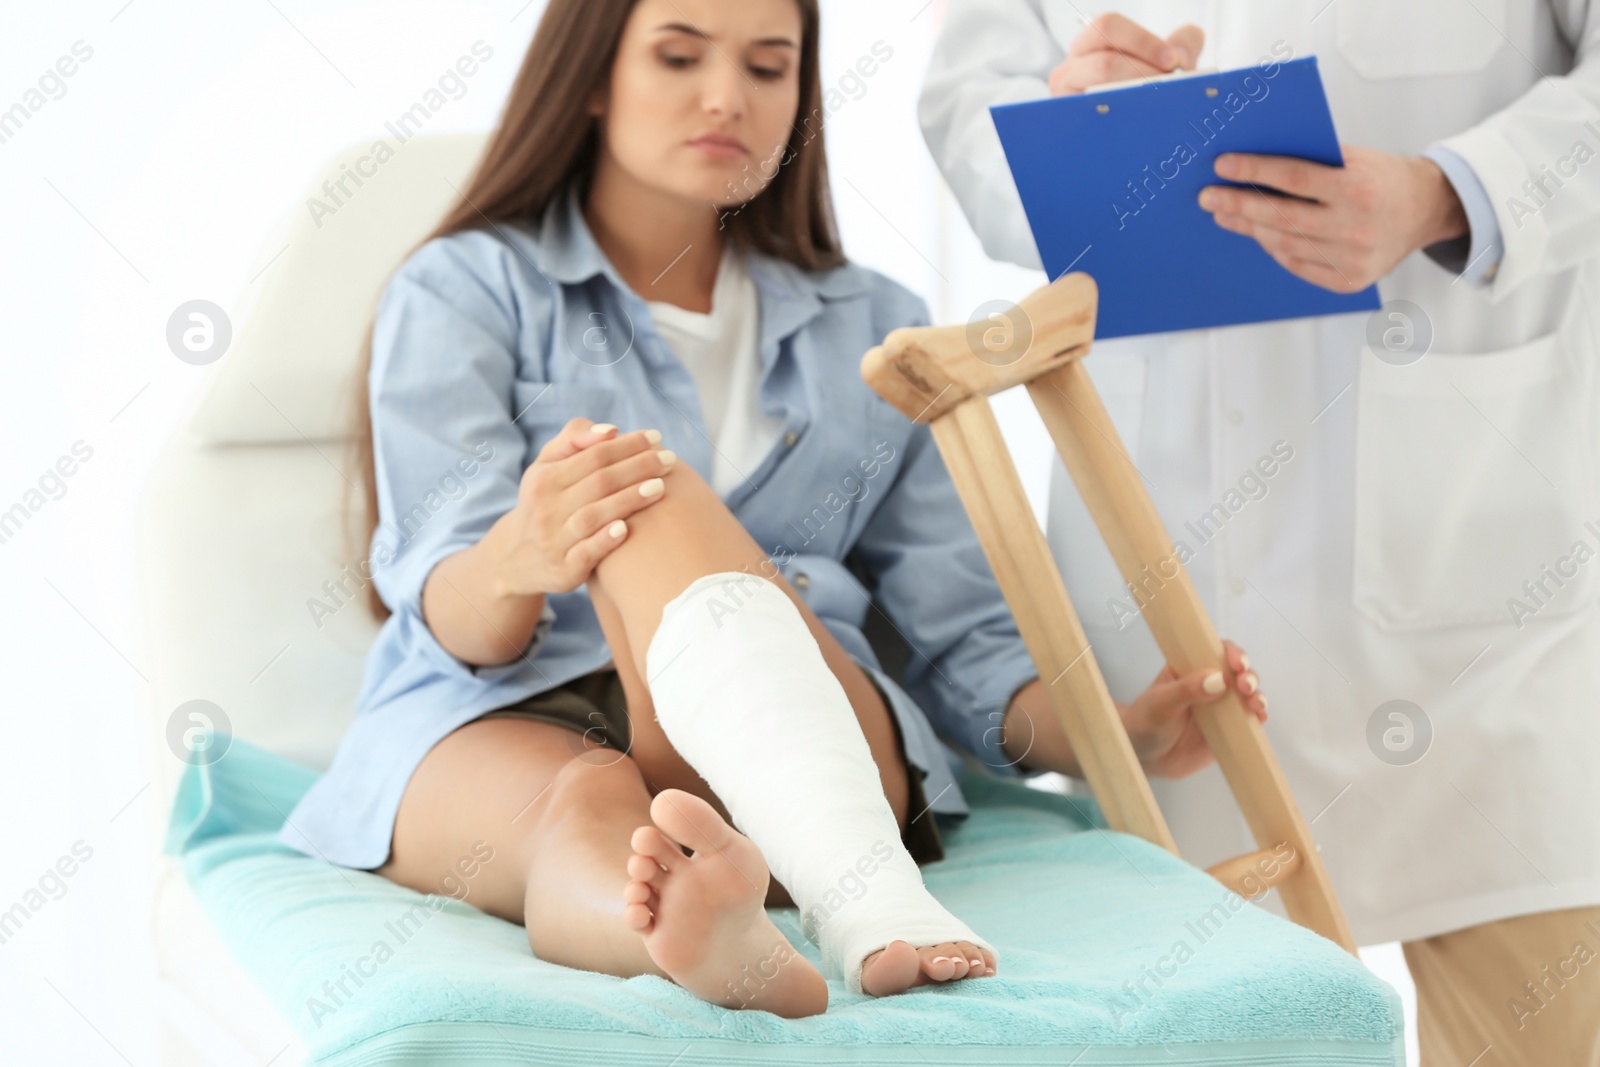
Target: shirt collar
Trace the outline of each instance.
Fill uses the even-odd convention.
[[[747,268],[757,287],[760,301],[760,346],[765,363],[778,343],[821,313],[824,300],[845,298],[865,292],[861,270],[848,266],[824,272],[808,272],[789,262],[751,250],[746,257]],[[595,240],[581,210],[578,182],[572,181],[550,203],[541,219],[537,245],[541,269],[551,280],[570,285],[581,284],[601,274],[621,293],[632,293]]]
[[[604,274],[619,290],[627,288],[595,240],[583,216],[576,182],[570,182],[547,206],[538,230],[538,245],[542,269],[552,280],[571,285],[581,284],[598,274]]]

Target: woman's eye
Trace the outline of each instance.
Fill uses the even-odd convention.
[[[663,53],[661,56],[662,62],[670,68],[675,69],[683,69],[692,65],[695,61],[695,57],[687,55],[682,55]]]
[[[782,78],[786,72],[784,68],[777,68],[756,66],[752,66],[750,69],[755,76],[764,80],[776,80]]]

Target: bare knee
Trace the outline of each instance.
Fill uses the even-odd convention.
[[[531,946],[542,959],[552,946],[563,945],[570,939],[566,920],[556,903],[571,886],[561,887],[574,877],[573,857],[582,854],[590,857],[578,866],[594,873],[615,864],[615,889],[619,896],[627,879],[626,864],[633,829],[649,822],[650,794],[636,765],[626,754],[612,750],[596,750],[563,763],[541,796],[515,820],[522,844],[520,860],[527,872],[523,916]]]
[[[625,753],[608,748],[592,749],[565,762],[553,777],[548,787],[516,821],[536,838],[569,830],[584,832],[644,814],[647,819],[650,794],[637,764]],[[632,828],[631,824],[624,833],[623,841]]]

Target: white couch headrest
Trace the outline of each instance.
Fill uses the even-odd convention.
[[[287,213],[250,272],[261,276],[247,289],[246,301],[233,310],[235,344],[207,371],[211,376],[189,422],[189,430],[201,444],[337,441],[350,436],[350,389],[358,352],[385,282],[404,257],[432,230],[463,188],[485,144],[485,134],[414,136],[399,144],[393,137],[353,146],[332,158],[314,180],[303,201]]]

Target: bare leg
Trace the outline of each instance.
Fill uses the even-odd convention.
[[[793,600],[851,703],[878,768],[888,802],[902,830],[908,817],[908,772],[897,743],[891,715],[869,679],[772,565],[767,556],[701,477],[684,463],[667,473],[667,492],[661,501],[630,518],[630,537],[598,565],[587,585],[612,649],[630,648],[633,656],[614,655],[627,697],[634,743],[630,753],[653,789],[678,788],[710,800],[724,822],[727,812],[693,768],[673,749],[656,721],[645,678],[645,658],[666,604],[701,576],[726,571],[742,571],[770,579]],[[914,947],[900,941],[868,958],[863,969],[863,988],[874,994],[892,993],[927,980],[941,981],[994,971],[992,954],[965,941]]]
[[[540,960],[627,977],[650,972],[676,981],[703,998],[728,1007],[753,1007],[792,1018],[819,1013],[827,1006],[827,984],[772,923],[763,906],[768,873],[757,846],[727,826],[705,800],[671,790],[653,799],[633,760],[606,748],[574,756],[583,736],[556,725],[513,719],[471,721],[431,749],[407,786],[396,822],[392,858],[377,872],[406,887],[454,896],[500,917],[525,924],[530,945]],[[662,895],[659,923],[674,931],[652,950],[631,911],[625,888],[670,874],[674,886]],[[702,853],[691,860],[671,842],[682,842]]]
[[[649,819],[650,793],[632,760],[605,749],[605,759],[574,757],[583,736],[554,724],[506,718],[474,721],[452,732],[428,753],[407,785],[396,820],[390,859],[376,873],[419,891],[451,894],[508,921],[525,923],[532,948],[541,959],[625,977],[646,973],[665,974],[651,960],[637,934],[621,920],[632,829]]]

